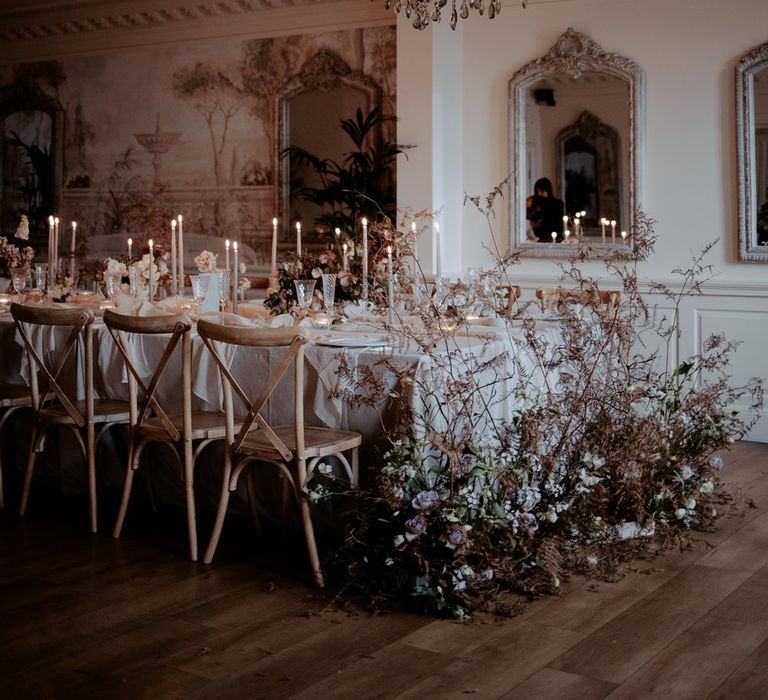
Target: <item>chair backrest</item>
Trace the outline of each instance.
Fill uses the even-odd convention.
[[[16,329],[23,342],[29,363],[31,392],[33,409],[37,414],[53,395],[77,426],[82,427],[93,420],[93,355],[92,324],[95,316],[90,309],[40,307],[13,303],[10,308]],[[83,335],[85,342],[85,356],[84,361],[86,410],[84,415],[78,407],[77,393],[67,392],[61,383],[62,373],[79,340]],[[45,348],[40,348],[33,338],[32,327],[61,327],[70,329],[64,342],[53,354]],[[80,368],[75,356],[75,373]],[[40,377],[43,381],[43,392],[40,391]]]
[[[572,290],[560,288],[537,288],[535,295],[541,304],[542,310],[547,310],[551,305],[574,304],[597,307],[601,305],[611,310],[620,304],[622,295],[620,291],[593,290],[581,289]]]
[[[169,438],[175,443],[191,433],[191,323],[188,317],[182,314],[143,317],[120,314],[108,309],[104,314],[104,322],[123,359],[128,375],[131,426],[137,428],[152,415],[158,418]],[[182,358],[183,433],[179,432],[156,396],[157,387],[180,341]],[[129,340],[129,335],[143,336],[148,335],[169,335],[162,357],[146,381],[142,374],[146,369],[139,366],[134,347]]]
[[[307,332],[300,328],[265,329],[223,325],[200,319],[198,323],[198,333],[217,363],[223,387],[227,441],[236,453],[255,424],[262,430],[269,441],[287,462],[294,458],[292,452],[275,433],[261,414],[261,410],[290,366],[294,364],[294,415],[296,430],[296,452],[300,458],[304,453],[304,411],[303,407],[304,345],[310,340]],[[221,344],[225,344],[243,347],[284,348],[284,352],[279,362],[255,398],[251,398],[242,388],[231,372],[221,352]],[[236,394],[245,407],[246,413],[238,433],[234,433],[235,418],[232,393]]]

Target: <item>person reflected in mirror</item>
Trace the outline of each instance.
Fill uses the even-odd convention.
[[[763,246],[768,246],[768,198],[760,207],[757,213],[757,244]]]
[[[554,196],[552,184],[548,178],[541,178],[534,184],[534,194],[526,199],[526,217],[530,223],[531,228],[536,239],[541,242],[553,242],[552,232],[556,233],[555,241],[563,241],[563,228],[564,202]]]

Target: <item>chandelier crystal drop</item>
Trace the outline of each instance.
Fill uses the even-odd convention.
[[[442,21],[444,8],[448,5],[448,0],[394,0],[385,0],[385,8],[389,9],[394,5],[396,12],[400,13],[404,5],[406,17],[412,20],[412,24],[416,29],[423,30],[432,22],[436,23]],[[495,18],[501,11],[501,0],[458,0],[458,10],[457,6],[457,0],[451,0],[450,21],[451,30],[455,30],[459,18],[466,19],[470,16],[470,11],[474,10],[481,15],[485,14],[487,6],[487,14],[490,19]],[[523,9],[527,6],[528,0],[522,0]]]

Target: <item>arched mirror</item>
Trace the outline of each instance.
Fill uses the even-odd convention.
[[[642,119],[642,73],[634,62],[617,54],[604,52],[597,44],[573,29],[568,29],[546,55],[526,65],[514,74],[509,84],[510,171],[516,175],[510,200],[510,247],[535,256],[567,256],[573,253],[573,246],[587,244],[599,254],[630,243],[640,199],[640,126]]]
[[[768,42],[751,51],[741,59],[737,67],[737,102],[739,213],[739,259],[745,262],[768,262]]]
[[[21,214],[27,215],[30,226],[30,244],[40,249],[46,239],[48,216],[59,208],[62,162],[59,156],[63,137],[63,112],[55,101],[45,96],[17,90],[13,95],[0,97],[0,230],[12,233],[17,228]]]
[[[300,220],[310,242],[316,219],[322,214],[322,207],[295,194],[304,188],[316,188],[321,186],[320,178],[311,167],[287,156],[286,149],[294,147],[304,150],[320,158],[342,162],[344,153],[350,151],[350,141],[340,126],[341,120],[353,117],[359,108],[365,115],[373,108],[382,104],[382,90],[372,77],[351,69],[337,54],[323,49],[308,60],[297,75],[286,83],[277,99],[277,120],[278,130],[276,162],[278,163],[277,209],[281,214],[284,235],[296,220]]]

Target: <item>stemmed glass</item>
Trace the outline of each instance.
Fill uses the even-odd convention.
[[[138,297],[139,293],[139,271],[138,267],[131,267],[129,270],[129,282],[130,296],[134,299]]]
[[[329,273],[325,273],[322,275],[323,295],[323,301],[324,307],[327,313],[332,314],[335,301],[335,291],[337,279],[337,274]]]
[[[121,291],[122,277],[123,277],[122,272],[116,271],[105,273],[105,289],[108,297],[112,299]]]
[[[298,305],[306,312],[310,307],[316,283],[316,279],[298,279],[294,281]]]
[[[193,297],[198,306],[204,301],[207,295],[209,286],[210,279],[210,275],[190,275]]]
[[[215,273],[217,277],[219,302],[221,310],[225,310],[229,301],[230,272],[226,270],[220,270]]]
[[[12,267],[10,270],[12,285],[17,295],[22,295],[26,287],[26,284],[29,278],[30,271],[27,266],[21,266],[17,267]]]
[[[35,283],[38,290],[42,292],[46,287],[47,275],[47,271],[48,267],[47,263],[35,263]]]

